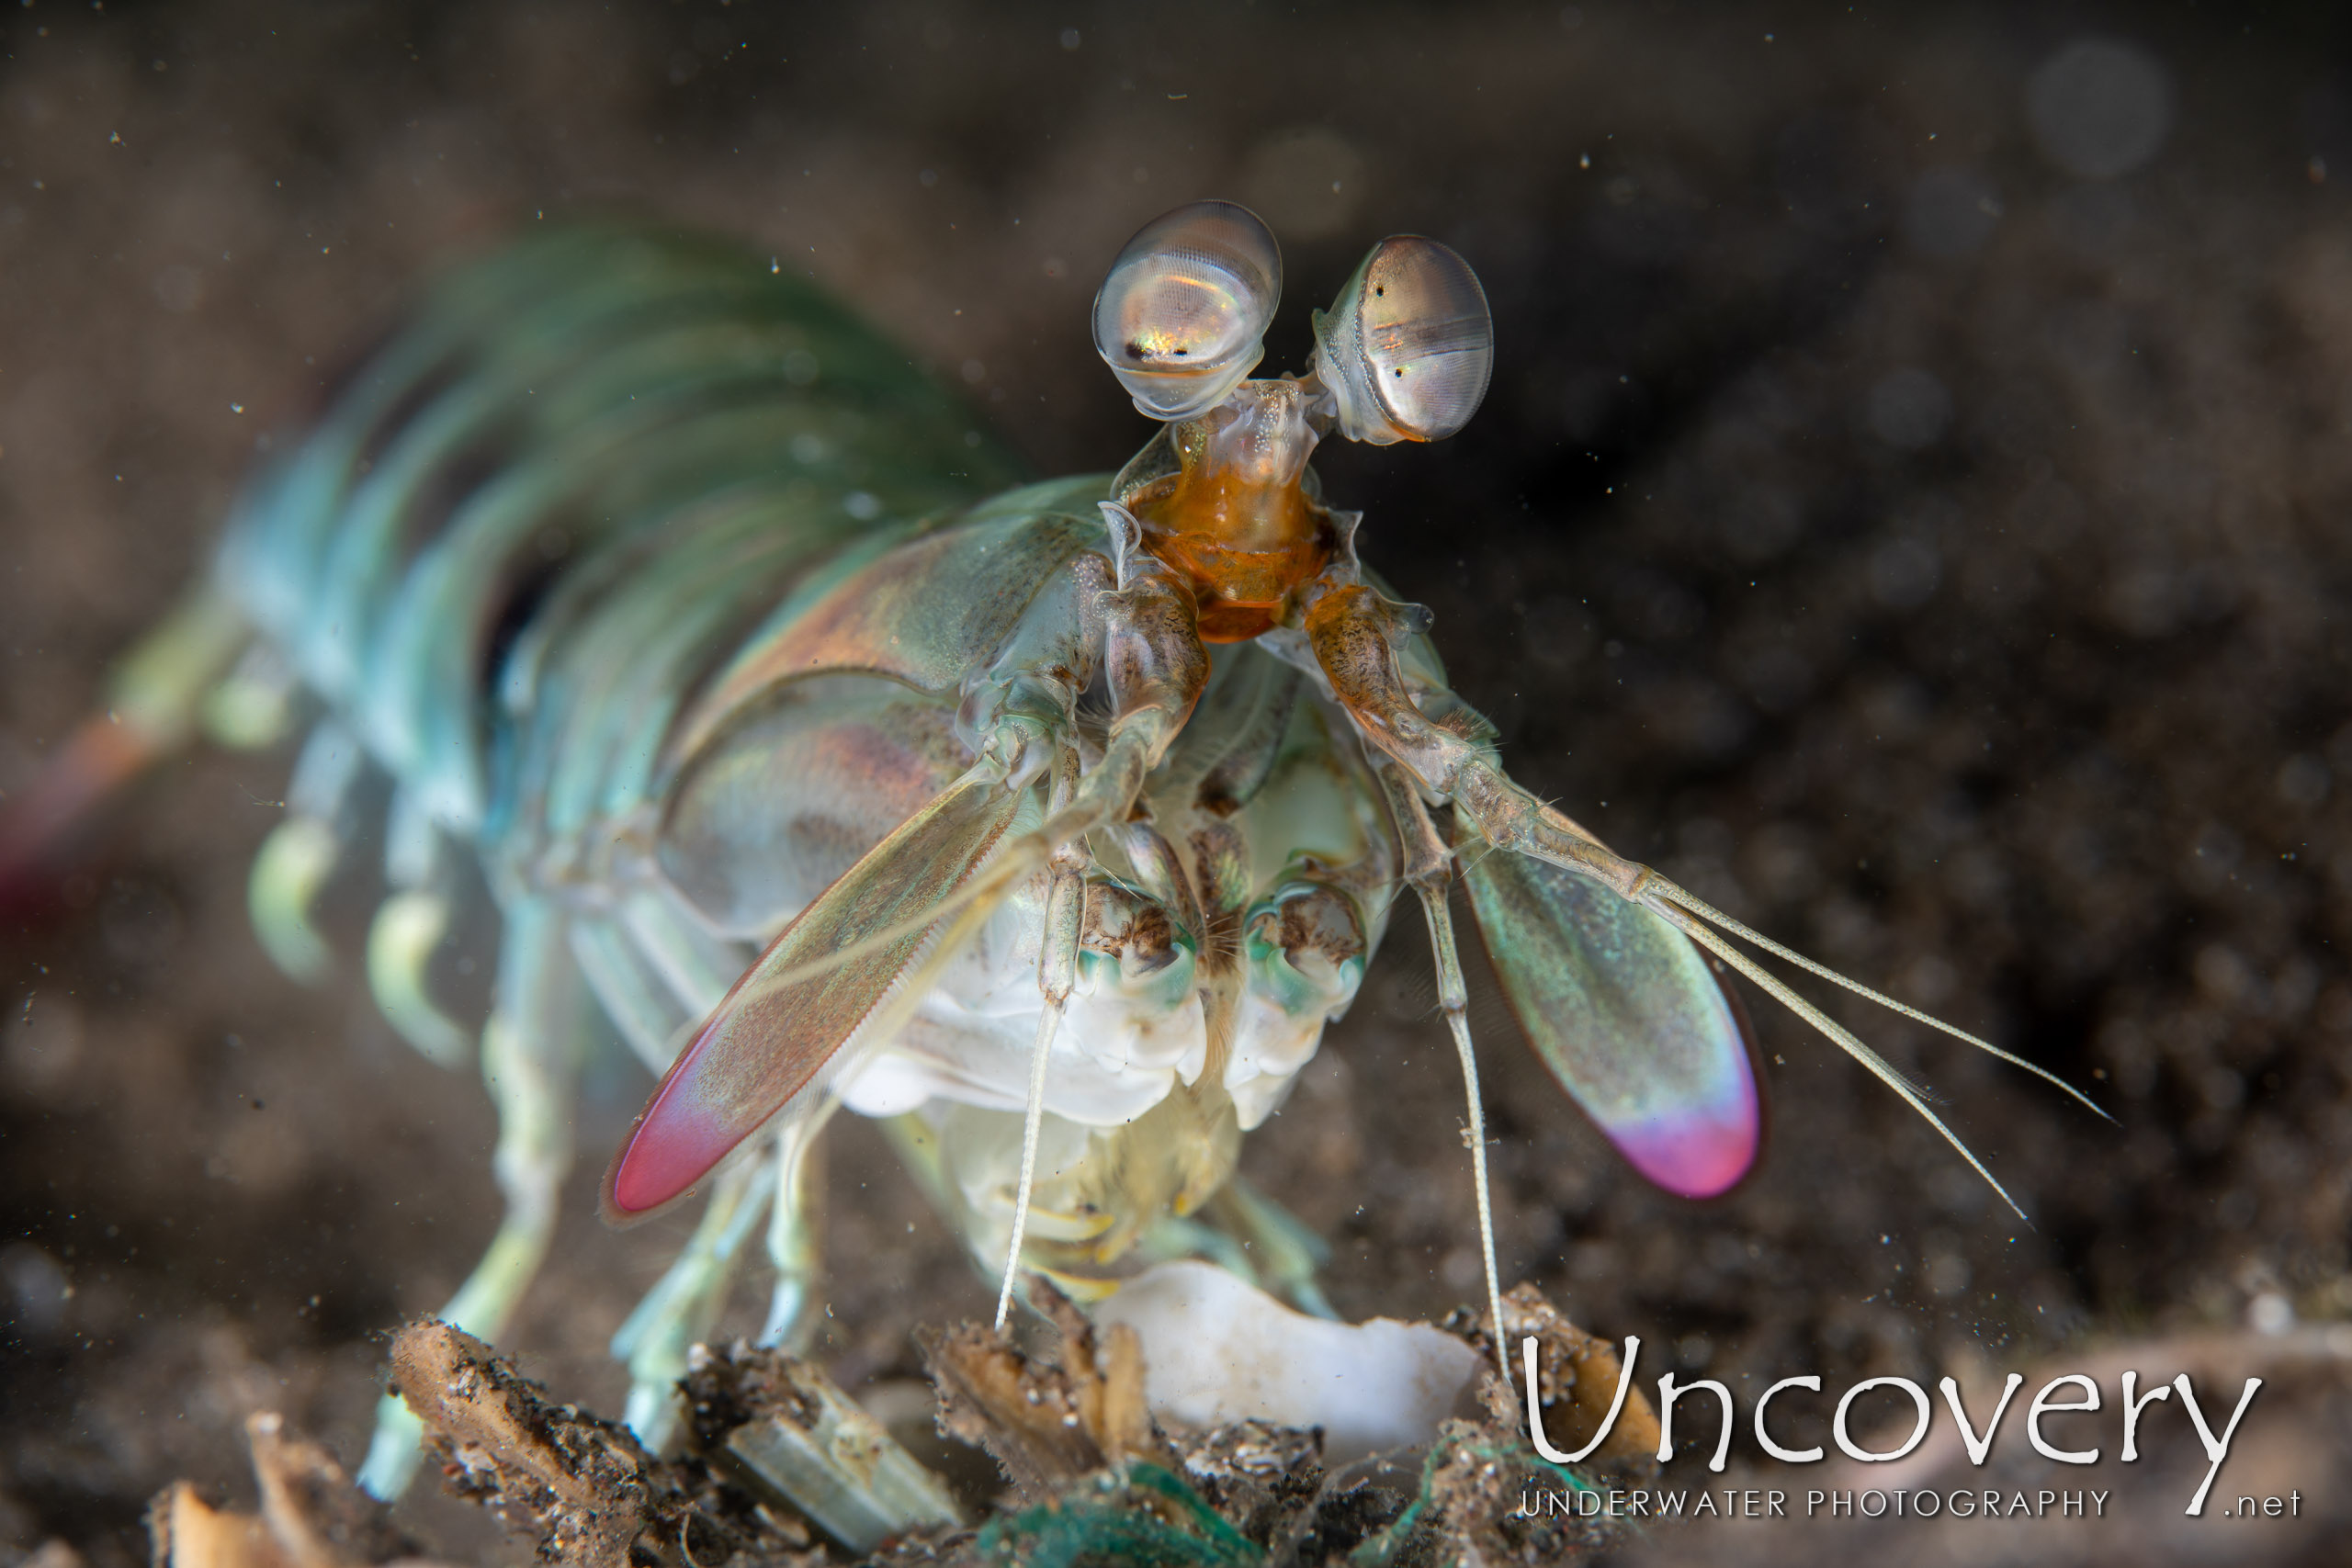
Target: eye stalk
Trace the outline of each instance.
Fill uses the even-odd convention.
[[[1436,241],[1414,234],[1384,239],[1367,254],[1329,312],[1316,311],[1314,376],[1332,396],[1340,431],[1350,439],[1376,445],[1442,439],[1458,432],[1476,412],[1490,382],[1494,335],[1487,300],[1476,275],[1459,254]]]
[[[1279,249],[1268,227],[1250,209],[1230,202],[1209,200],[1182,206],[1146,225],[1122,249],[1095,299],[1093,317],[1094,345],[1142,413],[1163,422],[1193,418],[1222,403],[1263,357],[1263,335],[1279,303],[1283,275]]]
[[[1202,201],[1174,209],[1137,231],[1116,258],[1094,302],[1094,344],[1140,412],[1164,426],[1113,482],[1114,504],[1134,523],[1141,546],[1191,585],[1204,641],[1239,641],[1296,621],[1298,592],[1343,553],[1347,525],[1324,506],[1307,460],[1318,440],[1336,428],[1348,438],[1378,445],[1441,439],[1460,430],[1480,403],[1491,376],[1493,333],[1485,294],[1466,262],[1442,243],[1415,234],[1388,237],[1365,255],[1331,310],[1313,315],[1317,347],[1306,376],[1250,380],[1280,296],[1282,262],[1272,235],[1253,213],[1230,202]]]

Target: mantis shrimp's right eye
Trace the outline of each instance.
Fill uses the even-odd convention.
[[[1316,376],[1334,395],[1341,433],[1351,440],[1377,444],[1442,439],[1462,429],[1484,398],[1492,368],[1493,332],[1487,303],[1476,275],[1460,255],[1438,242],[1415,234],[1385,239],[1367,254],[1329,312],[1316,312]]]
[[[1263,357],[1262,337],[1280,300],[1282,262],[1272,234],[1255,214],[1237,204],[1208,199],[1180,207],[1148,224],[1129,241],[1114,262],[1095,300],[1093,321],[1095,345],[1141,413],[1170,422],[1193,417],[1222,401]]]

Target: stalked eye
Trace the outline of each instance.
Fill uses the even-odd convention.
[[[1316,375],[1335,397],[1342,434],[1375,445],[1442,439],[1458,431],[1477,409],[1488,384],[1494,350],[1491,320],[1484,293],[1469,265],[1450,248],[1423,236],[1399,235],[1384,240],[1368,254],[1329,312],[1316,313]]]
[[[1095,300],[1093,324],[1096,347],[1142,413],[1165,422],[1193,417],[1220,402],[1263,356],[1262,337],[1279,302],[1282,269],[1278,247],[1267,226],[1246,207],[1208,199],[1177,208],[1148,224],[1129,241],[1114,262]]]

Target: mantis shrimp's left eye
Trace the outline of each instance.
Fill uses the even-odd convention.
[[[1096,348],[1143,414],[1164,422],[1192,418],[1222,401],[1263,357],[1262,337],[1279,302],[1282,269],[1278,247],[1269,229],[1253,212],[1234,203],[1208,200],[1180,207],[1148,224],[1130,240],[1116,258],[1095,300],[1093,327]]]
[[[1482,400],[1492,370],[1493,332],[1486,297],[1471,267],[1453,250],[1424,236],[1400,235],[1384,240],[1368,254],[1329,312],[1315,313],[1315,375],[1334,395],[1341,433],[1351,439],[1379,445],[1442,439],[1462,429]]]

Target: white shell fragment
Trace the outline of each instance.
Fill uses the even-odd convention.
[[[1482,287],[1467,263],[1447,246],[1422,236],[1400,235],[1383,240],[1367,254],[1330,310],[1315,314],[1316,376],[1334,395],[1341,433],[1351,439],[1378,445],[1442,439],[1463,428],[1481,402],[1491,375],[1494,331]]]
[[[1093,321],[1095,346],[1143,414],[1164,422],[1194,417],[1221,402],[1263,357],[1262,336],[1280,301],[1282,272],[1279,250],[1268,226],[1246,208],[1227,201],[1204,200],[1177,208],[1147,224],[1122,249],[1095,299]]]
[[[1320,1427],[1325,1432],[1327,1462],[1341,1463],[1372,1452],[1427,1445],[1484,1363],[1467,1344],[1430,1325],[1382,1318],[1354,1325],[1300,1314],[1222,1268],[1193,1259],[1159,1264],[1129,1281],[1094,1312],[1098,1323],[1130,1325],[1143,1344],[1148,1401],[1154,1412],[1204,1428],[1250,1417],[1295,1427]]]

